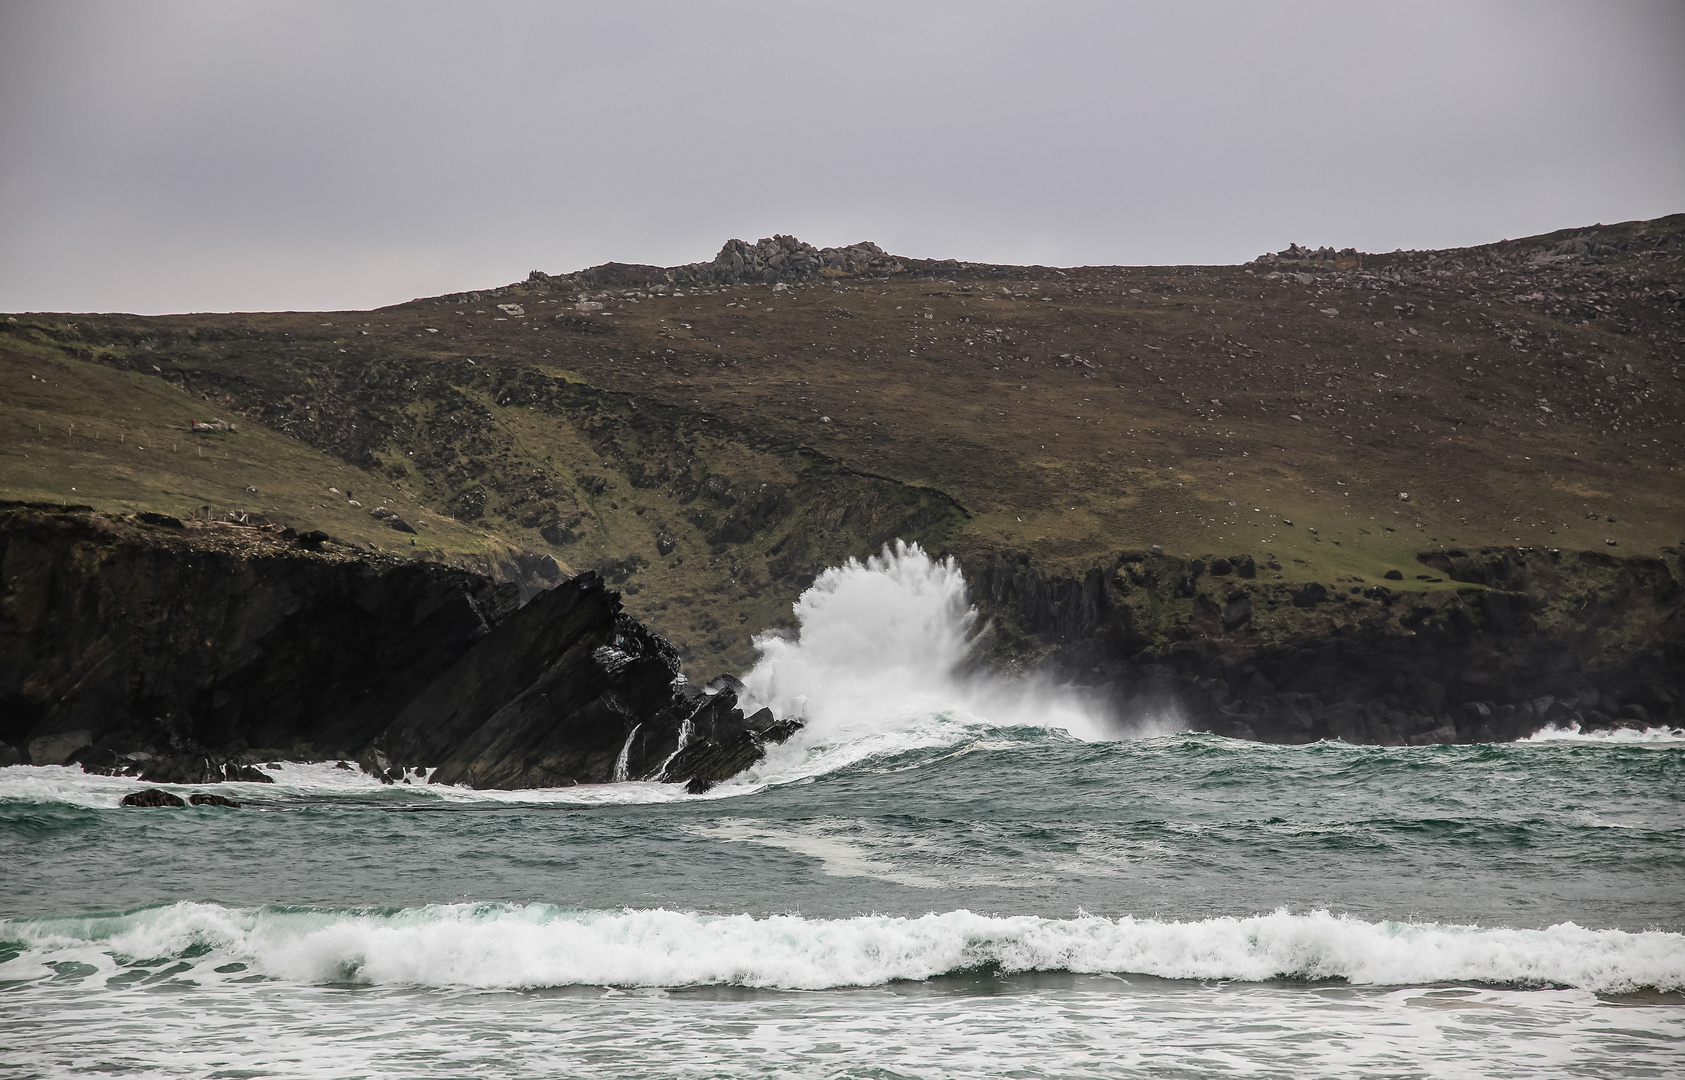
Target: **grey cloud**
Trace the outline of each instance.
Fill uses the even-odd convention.
[[[1380,249],[1472,243],[1577,224],[1678,212],[1685,186],[1684,8],[1674,3],[1158,4],[494,4],[90,3],[73,1],[0,7],[0,289],[0,309],[172,309],[365,306],[615,259],[672,263],[710,257],[724,239],[792,232],[821,245],[871,239],[906,255],[1062,264],[1238,261],[1293,240]]]

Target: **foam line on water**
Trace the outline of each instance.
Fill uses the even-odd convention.
[[[251,809],[295,808],[320,801],[398,802],[435,801],[464,805],[513,804],[611,805],[678,801],[687,797],[681,785],[640,782],[522,790],[482,789],[424,783],[386,785],[357,769],[342,769],[332,762],[303,763],[285,762],[259,766],[275,780],[272,784],[228,781],[201,785],[160,784],[129,777],[85,773],[79,766],[11,766],[0,768],[0,802],[29,803],[59,803],[95,809],[116,808],[125,795],[148,788],[162,788],[184,797],[195,791],[211,791],[245,803]]]
[[[1581,743],[1615,745],[1677,745],[1685,742],[1685,729],[1662,726],[1654,726],[1639,730],[1624,728],[1605,730],[1583,731],[1576,721],[1566,726],[1550,725],[1519,741],[1527,743]]]
[[[669,910],[574,911],[541,905],[444,905],[385,911],[243,908],[186,902],[113,915],[0,921],[0,948],[21,953],[0,966],[0,981],[77,977],[134,976],[136,960],[199,982],[258,974],[291,982],[495,988],[596,985],[657,987],[720,984],[793,990],[867,986],[989,967],[1008,972],[1050,970],[1212,980],[1343,979],[1358,985],[1417,985],[1452,982],[1520,986],[1567,986],[1606,992],[1685,989],[1685,934],[1586,929],[1567,922],[1540,931],[1415,923],[1376,923],[1320,912],[1181,922],[1148,919],[992,917],[959,910],[913,918],[874,916],[829,920],[793,916],[713,916]],[[225,976],[214,969],[246,966]]]

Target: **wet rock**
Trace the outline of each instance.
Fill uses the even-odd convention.
[[[119,805],[137,807],[182,807],[186,805],[180,797],[156,788],[149,788],[126,795]]]
[[[200,792],[196,792],[189,796],[188,802],[195,806],[213,806],[229,808],[241,808],[241,803],[217,794]]]
[[[155,783],[186,784],[218,783],[224,780],[224,769],[204,755],[186,754],[157,755],[142,764],[141,779]]]
[[[43,735],[32,739],[26,744],[30,763],[36,765],[62,765],[67,763],[76,753],[92,744],[91,732],[86,728]]]
[[[696,742],[679,753],[669,765],[664,780],[686,783],[688,792],[698,794],[758,763],[765,755],[766,744],[782,744],[802,726],[795,720],[778,721],[768,709],[763,708],[751,716],[742,718],[739,725],[720,725],[709,738]],[[735,700],[735,693],[727,690],[722,692]]]
[[[26,510],[0,513],[0,573],[10,590],[0,618],[0,712],[44,760],[90,756],[158,783],[267,782],[268,774],[245,762],[294,755],[307,760],[355,759],[381,778],[399,782],[418,765],[439,783],[520,788],[609,781],[623,749],[631,776],[650,777],[680,748],[681,733],[692,723],[695,748],[767,737],[771,716],[749,723],[736,706],[735,682],[687,695],[673,646],[621,612],[619,596],[589,572],[524,597],[519,587],[437,564],[351,556],[329,560],[276,549],[255,560],[220,548],[199,548],[96,515]],[[556,564],[549,556],[532,556],[535,573]]]

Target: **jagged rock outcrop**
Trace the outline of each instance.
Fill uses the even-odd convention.
[[[678,751],[728,743],[773,729],[772,717],[744,718],[732,692],[693,692],[682,681],[673,647],[620,611],[620,598],[593,574],[576,577],[521,603],[519,589],[460,569],[393,558],[292,548],[250,555],[198,546],[187,531],[94,514],[15,508],[0,513],[0,742],[25,761],[137,773],[154,782],[187,783],[266,779],[251,763],[279,758],[351,758],[388,779],[402,779],[405,769],[427,769],[435,782],[504,787],[536,787],[652,777],[685,783],[708,769],[670,766]]]
[[[1556,722],[1591,729],[1685,724],[1685,562],[1676,550],[1661,559],[1533,548],[1422,552],[1423,577],[1468,583],[1455,591],[1401,592],[1375,582],[1288,583],[1239,575],[1236,558],[1189,559],[1131,550],[1081,575],[1046,575],[1023,557],[999,556],[971,564],[974,595],[993,621],[998,652],[1036,662],[1124,717],[1172,710],[1194,728],[1271,742],[1307,742],[1322,738],[1390,745],[1511,740]]]
[[[528,291],[664,287],[696,287],[737,284],[742,282],[797,283],[825,276],[902,273],[905,262],[887,253],[875,243],[863,242],[841,247],[818,248],[793,236],[781,234],[752,243],[738,239],[728,240],[713,260],[670,267],[610,262],[570,274],[552,275],[535,269],[523,284]],[[461,294],[464,302],[476,294]]]

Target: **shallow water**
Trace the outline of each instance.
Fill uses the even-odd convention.
[[[1172,731],[1174,717],[1088,717],[1052,688],[965,682],[946,672],[966,646],[962,583],[896,566],[923,594],[881,590],[885,568],[836,577],[809,620],[843,619],[863,632],[817,634],[769,651],[783,667],[751,676],[751,688],[807,715],[808,729],[754,772],[698,798],[655,783],[513,793],[383,784],[331,764],[278,766],[275,785],[219,784],[245,808],[121,809],[117,802],[140,783],[62,768],[0,768],[0,1072],[6,1075],[607,1077],[1314,1076],[1674,1076],[1685,1067],[1685,733],[1545,734],[1517,745],[1404,748],[1258,745]],[[899,670],[881,642],[900,633],[944,643]],[[864,579],[873,602],[847,593]]]
[[[1679,807],[1685,742],[1550,741],[1495,747],[1267,747],[1190,734],[1096,744],[1041,730],[952,729],[953,742],[862,759],[827,776],[743,785],[740,794],[688,799],[650,785],[518,795],[384,785],[328,766],[283,766],[277,785],[223,785],[246,809],[128,810],[115,803],[138,783],[46,767],[1,769],[0,1059],[20,1075],[597,1076],[1192,1076],[1230,1069],[1253,1075],[1674,1075],[1685,1056],[1685,834]]]

